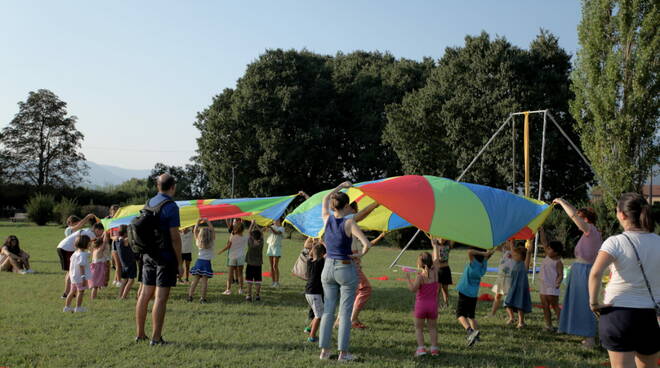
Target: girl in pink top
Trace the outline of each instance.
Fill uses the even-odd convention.
[[[416,298],[414,312],[414,320],[418,347],[415,353],[416,358],[427,354],[424,342],[424,326],[426,322],[429,332],[431,343],[430,352],[432,356],[436,356],[440,353],[437,344],[437,339],[438,295],[439,285],[437,280],[439,260],[439,253],[437,244],[432,241],[433,251],[433,256],[427,252],[423,252],[418,256],[417,263],[418,272],[414,281],[410,279],[410,274],[406,273],[408,280],[408,286],[411,291],[416,293]]]

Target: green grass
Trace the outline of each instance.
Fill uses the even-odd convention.
[[[318,346],[306,342],[303,330],[306,324],[307,306],[303,295],[304,283],[289,274],[302,245],[300,240],[285,240],[281,267],[283,288],[273,289],[266,286],[262,292],[262,302],[249,304],[239,295],[222,296],[226,275],[215,276],[209,283],[209,305],[184,302],[187,286],[173,288],[166,319],[164,337],[175,344],[156,348],[134,343],[134,300],[115,300],[116,287],[102,290],[98,299],[91,303],[87,294],[84,304],[91,310],[83,314],[63,314],[62,275],[55,249],[64,229],[54,226],[39,227],[27,224],[0,223],[0,238],[2,242],[10,234],[18,235],[22,247],[31,254],[36,275],[0,274],[0,367],[62,367],[66,366],[153,367],[283,367],[328,366],[336,363],[318,361]],[[387,268],[398,252],[395,248],[376,247],[364,259],[364,270],[368,277],[389,276],[389,281],[372,280],[373,295],[360,317],[369,329],[352,331],[350,350],[364,360],[353,365],[361,367],[409,367],[438,365],[446,367],[574,367],[597,366],[608,359],[605,350],[587,351],[578,347],[580,339],[574,336],[551,334],[543,331],[542,312],[536,308],[528,317],[529,327],[521,331],[504,326],[504,311],[495,319],[478,318],[483,333],[481,342],[472,348],[465,347],[465,334],[453,316],[453,309],[441,312],[438,322],[441,356],[416,359],[412,356],[416,346],[411,314],[414,296],[399,279],[405,275]],[[461,272],[466,258],[465,251],[456,250],[450,255],[453,272]],[[413,266],[417,252],[409,251],[399,263]],[[214,259],[214,271],[226,271],[224,255]],[[482,317],[490,309],[490,302],[479,302],[477,314]],[[216,245],[224,244],[227,235],[220,231]],[[451,289],[451,305],[456,305],[456,291]],[[489,265],[497,265],[499,252]],[[533,303],[539,303],[538,294],[533,294]],[[486,277],[483,281],[492,283],[495,279]],[[460,275],[453,275],[456,283]],[[490,292],[483,287],[481,293]]]

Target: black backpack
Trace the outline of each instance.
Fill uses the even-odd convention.
[[[149,200],[146,204],[137,217],[132,220],[128,227],[128,242],[134,252],[140,254],[154,254],[158,251],[165,248],[166,244],[167,235],[162,233],[160,226],[160,212],[163,206],[174,201],[170,200],[164,200],[154,207],[149,207]]]

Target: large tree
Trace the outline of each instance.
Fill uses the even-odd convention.
[[[212,194],[209,183],[208,176],[197,161],[197,157],[193,157],[190,164],[183,166],[169,166],[162,163],[157,163],[152,170],[147,180],[148,193],[152,193],[156,191],[156,185],[157,177],[164,173],[168,173],[176,178],[177,183],[176,186],[176,199],[186,200],[195,199],[201,199],[206,198]]]
[[[582,0],[582,20],[578,27],[579,42],[581,47],[578,52],[575,69],[572,75],[575,98],[571,103],[571,111],[577,122],[577,129],[581,135],[582,147],[590,160],[609,199],[606,203],[613,205],[613,199],[623,192],[639,190],[654,165],[658,163],[660,148],[657,141],[657,132],[660,115],[660,94],[658,76],[660,65],[660,11],[658,2],[651,0],[621,1],[607,0]]]
[[[36,92],[30,92],[28,98],[25,102],[19,102],[19,111],[11,122],[0,133],[0,155],[2,159],[6,177],[12,182],[27,183],[41,187],[45,185],[60,186],[65,185],[78,184],[88,169],[84,156],[80,150],[84,135],[75,128],[77,117],[68,115],[66,102],[62,101],[51,91],[45,89],[41,89]]]
[[[466,37],[464,46],[447,49],[428,79],[424,87],[408,94],[400,104],[393,104],[387,108],[388,123],[384,135],[385,141],[393,146],[407,174],[426,174],[457,178],[511,112],[549,108],[565,130],[575,138],[568,115],[570,56],[558,46],[557,39],[543,30],[527,50],[515,47],[503,38],[490,39],[487,33]],[[498,136],[462,180],[497,187],[518,190],[522,180],[522,117],[516,119],[516,161],[517,165],[513,166],[512,129],[507,129]],[[566,143],[555,128],[549,123],[545,158],[544,197],[559,195],[581,197],[585,195],[586,183],[590,181],[590,174],[574,152],[566,149]],[[540,155],[542,119],[532,116],[532,185],[536,185]],[[567,191],[566,179],[577,184]],[[517,175],[517,185],[513,188],[512,179],[514,170]]]

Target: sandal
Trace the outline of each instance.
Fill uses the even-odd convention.
[[[362,323],[358,321],[352,323],[352,328],[362,329],[366,329],[368,327]]]

